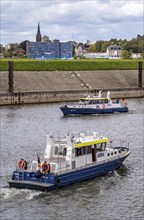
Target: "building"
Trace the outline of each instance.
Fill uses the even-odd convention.
[[[25,50],[22,48],[18,48],[14,50],[14,54],[17,55],[24,55],[25,54]]]
[[[142,53],[132,53],[132,58],[142,58]]]
[[[0,53],[0,58],[4,58],[3,53]]]
[[[83,54],[83,58],[84,57],[88,59],[92,59],[101,58],[107,58],[108,60],[109,56],[106,54],[108,53],[100,52],[87,52]]]
[[[83,45],[81,44],[77,44],[75,47],[75,56],[77,57],[81,57],[83,54]]]
[[[59,42],[59,40],[53,40],[55,41],[47,42],[26,42],[26,54],[27,58],[47,59],[71,59],[72,57],[72,47],[73,47],[71,42]]]
[[[41,32],[40,31],[40,26],[38,22],[38,27],[36,37],[36,42],[31,42],[27,41],[26,44],[26,54],[27,58],[45,59],[71,59],[73,55],[72,53],[73,49],[73,47],[72,42],[60,42],[59,40],[55,40],[46,42],[42,42]]]
[[[120,52],[122,51],[122,47],[120,46],[115,45],[111,45],[109,46],[108,46],[107,50],[107,54],[109,58],[120,58]]]

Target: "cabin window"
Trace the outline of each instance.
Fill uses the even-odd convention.
[[[87,154],[91,154],[92,152],[92,146],[87,146]]]
[[[99,150],[101,149],[101,144],[96,144],[96,149]]]
[[[108,103],[108,99],[101,99],[99,100],[92,100],[88,103],[91,104],[101,104]]]
[[[92,147],[90,146],[84,146],[86,147],[76,148],[75,151],[75,156],[79,156],[89,154],[93,153],[92,152]]]
[[[55,155],[66,155],[67,149],[63,146],[55,146]]]
[[[78,156],[82,155],[82,149],[80,148],[76,148],[75,151],[75,156]]]
[[[78,152],[76,147],[75,152],[75,157],[78,156]]]
[[[102,147],[101,145],[103,151],[104,150],[106,149],[106,143],[102,143]]]
[[[101,100],[102,105],[104,103],[106,103],[106,100]]]
[[[58,148],[59,147],[55,146],[55,154],[58,154]]]
[[[110,156],[109,152],[107,155],[108,156]]]
[[[104,151],[106,147],[106,143],[102,143],[100,144],[96,144],[96,149],[100,151]]]
[[[104,152],[100,152],[100,154],[99,152],[97,156],[99,157],[103,157],[104,156]]]
[[[117,152],[115,150],[115,154],[117,154]]]
[[[65,149],[67,148],[63,148],[63,155],[66,155],[67,150]]]
[[[113,155],[113,152],[111,152],[111,155]]]
[[[81,149],[82,151],[82,155],[85,155],[85,147],[82,147]]]

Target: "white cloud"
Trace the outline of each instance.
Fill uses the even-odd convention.
[[[52,39],[59,39],[62,41],[75,40],[79,42],[84,42],[89,39],[93,41],[96,40],[108,40],[112,38],[123,39],[131,39],[137,36],[137,34],[143,35],[143,0],[126,0],[128,1],[120,0],[76,0],[46,0],[48,1],[40,0],[1,0],[1,43],[22,42],[20,41],[26,40],[35,41],[35,35],[36,35],[38,20],[40,23],[41,31],[42,35],[48,35]]]

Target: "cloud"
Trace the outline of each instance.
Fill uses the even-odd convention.
[[[40,23],[41,31],[42,35],[48,35],[52,39],[59,39],[62,41],[74,40],[80,42],[84,42],[89,39],[90,40],[108,40],[112,38],[123,39],[131,39],[137,36],[137,34],[143,35],[143,0],[126,0],[128,1],[120,0],[52,0],[38,0],[1,0],[1,43],[21,42],[25,40],[35,41],[35,35],[36,35],[38,20]]]

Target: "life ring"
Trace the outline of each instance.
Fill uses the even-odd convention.
[[[28,169],[27,168],[27,162],[25,160],[21,159],[18,163],[18,166],[20,170]]]
[[[102,108],[105,109],[106,107],[106,105],[104,104],[102,104]]]
[[[49,164],[45,161],[42,165],[42,170],[45,174],[46,173],[50,171],[50,164]]]

